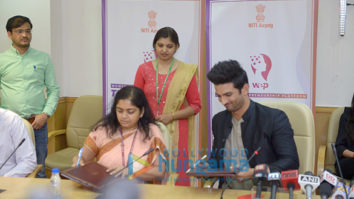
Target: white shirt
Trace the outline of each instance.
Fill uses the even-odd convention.
[[[15,113],[11,111],[0,108],[0,167],[19,144],[23,138],[26,138],[24,142],[10,158],[4,166],[0,170],[0,176],[24,177],[32,172],[37,166],[35,149],[33,144],[22,118]]]

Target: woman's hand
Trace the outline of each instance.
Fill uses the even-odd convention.
[[[78,156],[77,154],[76,156],[74,156],[72,161],[73,161],[72,167],[76,167],[77,166]],[[79,166],[84,166],[85,164],[85,163],[81,157],[79,164]]]
[[[124,177],[124,176],[128,176],[129,173],[128,172],[129,169],[128,168],[123,169],[124,168],[124,166],[118,166],[119,167],[113,168],[113,169],[107,169],[107,171],[110,175],[113,175],[114,177]],[[120,172],[119,171],[121,170],[122,168],[123,170]],[[119,173],[118,172],[119,172]]]
[[[166,125],[173,121],[173,119],[172,114],[169,113],[167,114],[160,115],[155,118],[157,121],[161,122]]]

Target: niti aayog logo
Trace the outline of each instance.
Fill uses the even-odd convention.
[[[260,55],[250,56],[250,65],[252,70],[255,77],[254,79],[257,81],[262,80],[268,81],[268,76],[270,71],[272,67],[272,62],[269,56],[265,54],[258,54]],[[253,82],[252,84],[253,88],[263,88],[263,90],[267,89],[269,86],[270,85],[266,82]]]
[[[266,7],[266,6],[262,4],[258,4],[257,6],[256,4],[256,11],[257,13],[256,18],[255,16],[257,22],[249,23],[248,22],[248,27],[251,28],[268,28],[273,29],[274,25],[275,24],[269,23],[264,23],[266,18],[266,16],[264,14]]]
[[[151,10],[148,13],[148,17],[149,19],[147,25],[148,23],[148,27],[142,28],[141,27],[141,32],[146,33],[156,33],[157,31],[157,27],[156,29],[157,24],[156,19],[157,13],[155,11]]]

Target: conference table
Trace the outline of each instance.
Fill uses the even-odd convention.
[[[220,199],[221,189],[212,189],[188,187],[162,185],[142,184],[141,188],[143,199],[158,199],[162,198],[175,199]],[[50,179],[30,178],[2,177],[0,177],[0,190],[6,190],[0,193],[0,199],[25,199],[32,190],[42,186],[50,186]],[[73,181],[62,179],[61,185],[62,199],[95,199],[99,194],[85,188],[81,185]],[[236,199],[240,196],[249,195],[251,191],[241,190],[235,190],[227,189],[224,193],[223,199]],[[294,192],[294,198],[298,199],[307,198],[299,190]],[[289,198],[288,193],[277,193],[277,198],[283,199]],[[268,192],[262,192],[265,198],[270,198],[270,193]],[[312,198],[320,198],[319,196],[315,196]]]

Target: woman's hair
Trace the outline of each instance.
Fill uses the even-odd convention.
[[[133,105],[137,107],[140,111],[144,111],[143,115],[138,121],[138,127],[145,135],[144,140],[149,138],[149,124],[155,123],[153,117],[152,113],[147,100],[143,91],[139,88],[132,86],[126,86],[118,91],[115,96],[111,109],[110,113],[101,119],[95,126],[92,130],[96,130],[99,127],[103,127],[107,129],[108,136],[114,135],[121,126],[118,120],[116,110],[116,106],[120,100],[126,100],[126,99],[130,100]]]
[[[166,27],[159,29],[155,35],[153,42],[153,47],[155,50],[155,46],[157,42],[160,38],[170,38],[173,43],[178,47],[180,46],[179,41],[178,35],[176,31],[173,28],[169,27]]]
[[[354,143],[354,93],[353,95],[351,104],[351,108],[349,117],[346,125],[347,135],[350,140]]]

